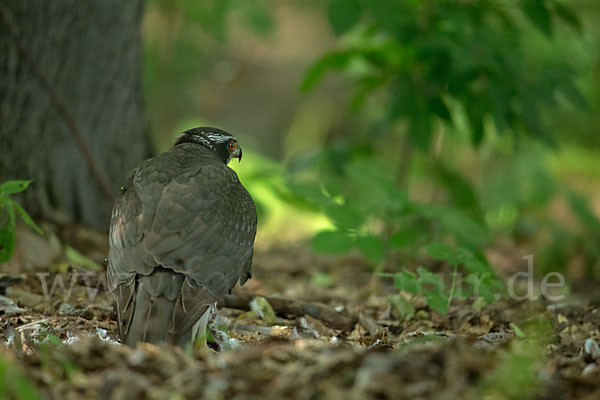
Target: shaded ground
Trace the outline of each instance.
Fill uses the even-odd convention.
[[[102,289],[102,274],[97,272],[84,275],[52,274],[43,276],[50,288],[58,276],[64,280],[65,291],[58,286],[47,301],[41,279],[22,255],[5,268],[0,283],[0,344],[0,397],[31,399],[36,397],[61,399],[80,398],[117,398],[121,399],[252,398],[446,399],[465,398],[515,399],[530,398],[600,399],[599,339],[600,313],[597,306],[571,302],[547,306],[539,303],[499,301],[480,309],[469,303],[455,303],[444,317],[430,310],[422,298],[411,299],[417,311],[411,320],[401,320],[388,301],[387,294],[372,295],[373,284],[360,259],[315,256],[304,247],[257,249],[254,279],[229,300],[236,308],[221,307],[212,328],[211,349],[181,350],[173,347],[145,345],[133,350],[116,344],[116,327],[110,299]],[[248,303],[243,292],[303,301],[300,306],[281,313],[281,305],[274,300],[275,316],[263,299]],[[354,321],[346,328],[340,328],[325,309]],[[375,293],[390,292],[384,280]],[[92,300],[94,289],[99,281],[100,290]],[[74,282],[69,297],[65,294]]]

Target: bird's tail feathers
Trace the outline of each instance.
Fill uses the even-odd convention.
[[[174,312],[184,276],[164,268],[158,267],[149,275],[139,275],[135,285],[135,301],[130,302],[129,307],[133,307],[130,314],[124,311],[123,315],[130,315],[130,321],[120,318],[119,322],[123,343],[133,346],[138,342],[158,343],[168,341],[170,333],[173,328],[173,322]]]

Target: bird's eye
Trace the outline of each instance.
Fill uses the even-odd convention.
[[[232,151],[235,149],[235,142],[234,140],[230,140],[229,145],[229,150]]]

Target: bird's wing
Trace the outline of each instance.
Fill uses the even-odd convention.
[[[215,302],[232,288],[238,279],[243,283],[249,276],[257,221],[255,207],[251,197],[239,181],[235,172],[222,163],[208,162],[187,166],[180,155],[176,157],[168,152],[149,161],[133,173],[116,205],[111,224],[111,251],[109,255],[109,285],[117,295],[117,306],[119,315],[129,312],[133,288],[133,280],[136,274],[149,275],[157,265],[184,274],[186,278],[182,287],[178,310],[174,315],[174,324],[178,330],[189,329],[203,311],[208,303]]]

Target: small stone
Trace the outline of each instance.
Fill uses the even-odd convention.
[[[585,340],[584,345],[584,352],[589,355],[593,360],[597,360],[600,356],[600,350],[597,343],[596,343],[594,339],[589,338]]]
[[[0,295],[0,312],[4,315],[11,315],[20,314],[26,311],[26,310],[17,306],[15,302],[11,299],[7,297],[3,296]]]
[[[582,374],[584,376],[589,375],[595,372],[598,368],[598,367],[596,364],[592,363],[591,364],[587,364],[585,368],[583,369]]]
[[[59,306],[58,310],[58,314],[61,315],[69,315],[73,313],[75,309],[71,304],[67,303],[63,303]]]
[[[422,309],[416,312],[415,316],[417,320],[425,320],[429,319],[429,315],[428,312]]]

